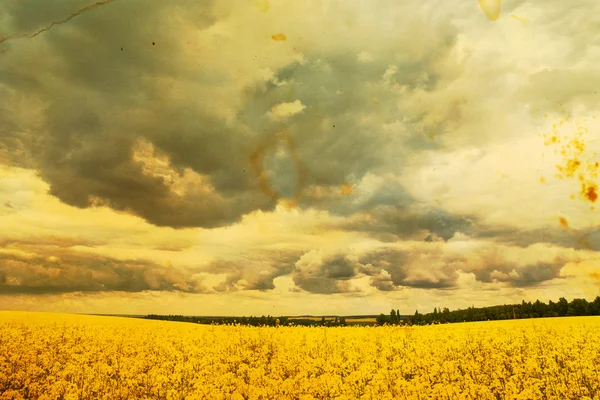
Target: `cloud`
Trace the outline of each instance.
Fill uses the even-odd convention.
[[[302,289],[312,293],[326,294],[356,292],[357,290],[350,285],[349,280],[357,276],[358,272],[359,263],[351,257],[345,255],[335,254],[323,255],[313,250],[301,256],[295,264],[295,268],[292,275],[295,284]]]
[[[445,288],[454,286],[457,277],[456,272],[452,265],[447,265],[441,262],[433,263],[428,263],[428,255],[421,255],[422,252],[382,247],[359,255],[339,253],[324,253],[313,250],[305,254],[296,262],[294,271],[292,275],[294,282],[299,288],[312,293],[324,294],[347,293],[359,295],[360,291],[352,281],[366,276],[371,277],[370,281],[372,286],[382,291],[392,291],[401,287],[424,288]]]
[[[291,117],[296,114],[300,112],[306,108],[299,100],[293,102],[281,103],[276,105],[271,108],[269,115],[273,118],[277,120],[284,120]]]
[[[527,247],[539,243],[544,243],[568,249],[592,251],[596,251],[600,250],[600,228],[596,226],[590,226],[586,227],[565,229],[557,219],[556,225],[533,229],[520,229],[509,226],[493,226],[482,224],[476,225],[470,230],[462,231],[474,237],[485,239],[493,239],[495,242],[507,245],[523,247]]]
[[[432,147],[422,136],[407,129],[396,138],[385,129],[386,124],[405,124],[410,128],[422,118],[423,110],[398,109],[398,98],[411,96],[412,91],[433,91],[446,74],[443,65],[451,52],[457,33],[447,21],[429,18],[427,9],[398,6],[393,19],[411,9],[413,17],[427,23],[413,25],[422,33],[369,50],[375,54],[369,62],[358,56],[366,51],[347,41],[340,47],[327,40],[312,48],[292,42],[293,31],[303,25],[290,14],[289,41],[276,44],[267,39],[259,44],[260,30],[233,11],[232,5],[197,4],[188,0],[177,7],[133,1],[115,3],[81,15],[30,40],[7,43],[10,51],[0,64],[0,71],[7,77],[1,89],[11,106],[0,110],[4,131],[0,145],[9,164],[35,168],[50,187],[50,193],[67,204],[80,208],[103,206],[142,217],[157,226],[210,228],[229,225],[254,210],[273,210],[278,199],[290,198],[302,206],[353,212],[347,205],[336,206],[337,198],[320,198],[313,193],[335,189],[370,174],[377,176],[398,168],[390,158],[404,157],[398,146],[409,140],[412,146]],[[3,6],[9,16],[7,27],[14,32],[32,32],[80,8],[73,1],[65,1],[58,10],[38,9],[26,1]],[[252,155],[268,137],[281,130],[282,122],[296,145],[291,166],[276,157],[277,146],[269,147],[259,160],[262,174],[254,173]],[[255,49],[271,49],[264,61],[245,60],[247,43],[251,36]],[[336,5],[343,13],[364,19],[360,9]],[[165,163],[169,173],[161,174],[149,167],[155,159]],[[361,23],[355,37],[366,37],[373,25]],[[248,37],[227,33],[226,25],[247,31]],[[45,60],[43,70],[31,63],[32,57]],[[397,33],[387,29],[376,34],[385,38]],[[140,144],[151,152],[140,160]],[[302,47],[302,55],[289,51],[293,45]],[[287,188],[282,182],[297,181],[297,188]],[[327,19],[332,10],[324,8],[322,18]],[[262,176],[273,184],[266,191]],[[375,198],[362,207],[375,205]],[[257,12],[250,4],[247,12]],[[30,111],[20,105],[31,104]],[[186,42],[181,37],[197,38]]]
[[[590,256],[583,253],[579,253],[572,249],[558,247],[543,243],[539,243],[525,247],[516,247],[492,243],[484,241],[473,241],[469,245],[470,240],[463,236],[450,243],[446,257],[453,257],[457,262],[457,267],[463,271],[473,273],[478,282],[491,283],[499,283],[511,287],[534,287],[561,277],[561,269],[571,262],[577,262]]]
[[[475,239],[459,234],[448,241],[406,241],[393,244],[383,244],[363,251],[345,252],[323,252],[313,250],[305,254],[296,262],[292,277],[298,287],[308,292],[321,294],[350,293],[359,294],[353,282],[368,276],[370,285],[380,291],[395,291],[403,288],[426,289],[459,289],[461,276],[472,274],[475,281],[485,285],[488,289],[536,287],[561,278],[561,270],[570,263],[589,258],[589,255],[581,255],[574,250],[555,247],[545,244],[532,245],[524,248],[509,246]]]
[[[209,265],[202,268],[202,272],[211,274],[224,276],[224,279],[212,288],[218,292],[231,292],[241,290],[250,290],[267,291],[275,289],[274,279],[290,274],[293,269],[293,262],[298,256],[298,252],[290,251],[267,251],[263,252],[257,252],[253,256],[228,259],[218,259],[210,263]]]
[[[11,50],[0,66],[7,81],[2,87],[12,106],[31,101],[38,122],[32,127],[25,115],[1,112],[3,124],[9,131],[0,140],[10,164],[22,164],[19,158],[28,160],[26,167],[35,168],[50,186],[50,193],[70,205],[81,208],[103,205],[140,216],[156,225],[178,227],[198,226],[211,227],[232,223],[249,211],[274,207],[274,202],[263,195],[251,177],[248,158],[239,157],[239,151],[250,152],[249,139],[237,128],[230,128],[218,112],[205,105],[207,93],[225,82],[202,83],[203,78],[192,79],[187,72],[189,60],[185,58],[185,47],[174,34],[194,30],[201,32],[211,26],[218,18],[210,5],[197,5],[189,1],[177,8],[134,2],[118,2],[75,19]],[[134,156],[140,140],[150,143],[159,156],[168,159],[174,173],[183,175],[186,168],[202,177],[202,184],[193,181],[185,194],[178,194],[165,178],[150,174]],[[29,22],[43,19],[43,14],[32,16],[31,6],[24,2],[9,5],[10,27],[15,30],[27,30]],[[35,50],[46,60],[61,60],[54,63],[48,61],[45,68],[24,67]],[[183,23],[173,30],[169,22],[175,20]]]
[[[585,106],[586,108],[596,110],[595,105],[598,98],[598,91],[600,91],[600,74],[595,68],[585,69],[546,69],[530,76],[528,84],[523,87],[521,95],[525,101],[535,101],[537,106],[545,110],[557,112],[562,112],[575,106]]]
[[[415,202],[409,206],[405,207],[397,206],[380,206],[368,213],[357,214],[354,218],[350,218],[342,224],[344,229],[366,232],[375,237],[386,241],[407,240],[423,240],[432,241],[438,238],[446,241],[453,237],[457,232],[471,232],[476,221],[473,217],[465,215],[453,215],[440,208],[426,205],[422,203]]]
[[[571,137],[581,131],[583,165],[594,165],[600,119],[595,119],[598,54],[592,50],[600,38],[595,26],[600,2],[582,0],[577,8],[563,0],[503,2],[500,17],[492,24],[475,2],[360,2],[308,0],[297,6],[282,2],[199,2],[184,0],[172,4],[134,0],[113,2],[56,25],[85,6],[76,1],[43,2],[23,0],[0,3],[0,37],[17,36],[0,44],[0,279],[14,300],[21,293],[103,293],[117,291],[173,300],[182,290],[204,300],[217,295],[227,307],[245,297],[274,304],[268,296],[286,297],[289,305],[311,298],[317,306],[325,299],[348,299],[349,304],[362,296],[374,296],[380,306],[400,301],[424,307],[440,298],[463,304],[493,301],[489,294],[513,296],[558,293],[573,283],[596,278],[594,252],[600,249],[600,214],[568,199],[580,182],[552,179],[561,160],[560,149],[545,145],[543,135],[557,125],[557,135]],[[33,38],[15,38],[51,27]]]
[[[20,248],[0,252],[0,284],[1,292],[7,294],[41,294],[83,292],[89,293],[106,292],[177,291],[192,293],[203,293],[207,292],[200,280],[179,269],[162,266],[143,260],[123,260],[65,249],[25,245]]]
[[[385,271],[384,276],[389,276],[388,280],[383,278],[381,273],[373,278],[373,286],[389,290],[401,286],[419,288],[446,288],[453,287],[456,283],[457,271],[450,261],[440,260],[435,250],[433,253],[416,249],[412,251],[404,249],[390,248],[381,248],[362,257],[360,262],[372,266],[380,271]]]

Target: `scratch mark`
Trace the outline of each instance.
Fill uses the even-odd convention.
[[[514,14],[511,14],[511,17],[519,22],[524,24],[528,22],[528,19],[518,16]]]
[[[16,34],[10,35],[0,39],[0,43],[3,43],[7,41],[16,39],[25,38],[34,38],[43,33],[49,30],[54,26],[61,25],[82,14],[93,9],[113,2],[115,0],[103,0],[95,3],[82,8],[72,13],[64,19],[59,21],[54,21],[47,26],[37,31],[32,33],[20,34]]]

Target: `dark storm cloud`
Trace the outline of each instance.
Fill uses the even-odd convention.
[[[411,205],[406,207],[398,206],[382,206],[375,208],[369,212],[357,215],[342,223],[342,228],[347,230],[365,232],[378,239],[387,242],[392,242],[400,240],[424,240],[428,241],[441,240],[447,241],[458,232],[467,234],[473,232],[477,225],[477,220],[474,216],[452,214],[440,209],[415,202]]]
[[[477,280],[485,283],[496,282],[502,282],[513,287],[533,287],[550,280],[560,278],[560,271],[570,260],[557,257],[553,262],[539,261],[534,263],[522,264],[515,262],[504,262],[501,264],[494,264],[492,260],[482,268],[478,268],[473,271]]]
[[[377,62],[364,62],[354,53],[306,54],[306,60],[279,70],[274,79],[270,83],[255,88],[248,106],[240,115],[250,126],[275,132],[284,128],[293,138],[297,147],[298,158],[303,161],[305,190],[299,204],[315,206],[346,215],[355,211],[357,207],[339,195],[332,198],[322,198],[315,194],[318,188],[332,188],[337,195],[342,184],[359,181],[368,174],[379,175],[402,168],[402,160],[407,159],[410,153],[438,146],[415,127],[424,115],[409,114],[398,106],[398,86],[409,92],[413,90],[434,90],[436,84],[437,64],[451,50],[453,43],[450,35],[446,44],[442,43],[431,53],[407,62],[402,62],[394,55],[402,49],[393,48]],[[372,200],[359,206],[365,209],[382,203],[391,204],[406,203],[410,198],[403,187],[393,183],[384,187]],[[307,108],[284,123],[271,120],[265,112],[278,104],[288,102],[292,100],[299,101]],[[386,134],[386,125],[399,124],[403,128],[401,133]],[[389,79],[385,77],[390,65],[399,65]],[[427,80],[419,79],[425,73],[429,74]]]
[[[170,267],[164,267],[148,261],[132,260],[119,260],[108,257],[57,249],[50,251],[38,247],[36,253],[29,252],[36,247],[28,247],[26,252],[0,252],[0,292],[7,294],[36,294],[82,292],[104,292],[179,291],[193,293],[202,293],[206,291],[199,280],[189,277],[183,271]]]
[[[11,107],[0,106],[0,156],[11,164],[35,168],[50,186],[50,193],[69,205],[82,208],[101,205],[140,216],[155,225],[177,227],[213,227],[231,224],[253,210],[272,210],[278,196],[299,192],[300,206],[315,207],[346,215],[382,204],[408,204],[412,199],[400,185],[384,187],[363,203],[315,194],[322,188],[338,190],[340,185],[360,180],[368,174],[379,175],[399,168],[409,153],[436,146],[416,127],[428,112],[398,109],[399,91],[433,91],[439,83],[443,64],[454,47],[456,32],[448,22],[436,22],[427,28],[429,51],[414,51],[406,41],[393,42],[377,61],[364,62],[352,51],[330,53],[306,50],[304,63],[295,62],[275,71],[275,78],[265,85],[258,84],[249,89],[235,121],[226,120],[212,109],[210,100],[222,87],[236,86],[209,60],[199,59],[194,65],[177,63],[187,51],[179,34],[186,23],[202,31],[226,16],[217,12],[213,2],[179,1],[176,5],[129,0],[110,3],[84,13],[33,38],[5,41],[7,51],[0,61],[1,93],[11,100]],[[10,2],[0,6],[8,17],[8,33],[35,32],[53,21],[60,21],[82,7],[78,2],[65,0],[52,5],[31,1]],[[141,138],[152,144],[181,173],[188,167],[203,178],[203,186],[179,195],[163,177],[148,174],[134,156],[136,143]],[[267,160],[274,148],[266,149],[264,171],[277,195],[267,194],[249,159],[272,134],[285,129],[296,144],[287,167]],[[276,122],[268,112],[277,104],[299,100],[306,108],[288,121]],[[39,116],[35,123],[11,112],[17,102],[32,102]],[[386,124],[403,124],[403,134],[386,133]],[[193,95],[170,89],[173,85],[198,88]],[[416,53],[407,58],[399,55],[406,51]],[[174,14],[182,23],[174,26]]]
[[[423,254],[422,250],[417,250],[411,251],[388,248],[384,248],[370,253],[361,258],[361,263],[373,266],[381,271],[386,271],[390,277],[389,282],[379,276],[373,277],[373,285],[378,288],[381,286],[389,288],[390,284],[396,287],[402,286],[406,287],[423,288],[448,288],[455,285],[458,275],[454,266],[448,262],[441,263],[422,258]]]
[[[370,284],[381,291],[392,291],[404,288],[437,289],[452,289],[458,287],[459,273],[472,273],[479,282],[500,284],[511,287],[534,287],[561,277],[560,271],[567,263],[580,261],[579,257],[569,249],[550,259],[542,253],[537,261],[532,261],[531,253],[548,249],[542,245],[538,248],[514,248],[510,250],[493,242],[483,246],[479,245],[476,252],[456,252],[456,248],[449,248],[450,244],[440,241],[436,243],[423,243],[417,246],[404,248],[392,247],[383,247],[369,251],[359,256],[339,253],[321,257],[314,251],[305,254],[296,263],[292,276],[297,287],[312,293],[326,294],[359,292],[349,283],[352,279],[366,276],[370,277]]]
[[[448,288],[454,286],[458,275],[456,269],[451,263],[445,264],[441,263],[429,264],[425,261],[419,260],[419,251],[414,252],[390,248],[384,248],[369,252],[359,258],[344,254],[335,254],[326,256],[321,259],[312,252],[299,259],[292,275],[294,282],[299,288],[312,293],[327,294],[360,292],[349,283],[351,279],[366,275],[371,277],[371,285],[380,290],[385,291],[395,290],[401,287],[426,288]]]
[[[423,204],[413,199],[404,201],[405,205],[383,206],[373,207],[367,212],[358,213],[344,221],[336,227],[346,230],[366,233],[375,238],[384,242],[395,242],[401,240],[423,240],[429,242],[440,240],[447,241],[457,233],[461,233],[475,239],[492,240],[496,243],[524,248],[537,243],[546,243],[554,246],[579,250],[596,251],[600,250],[600,227],[596,226],[566,229],[558,224],[542,228],[528,229],[521,229],[509,226],[484,224],[476,215],[460,214],[452,214],[440,208]]]
[[[561,227],[551,227],[523,230],[505,226],[476,226],[473,232],[473,236],[485,239],[492,239],[498,243],[522,247],[526,247],[536,243],[546,243],[560,247],[569,248],[576,250],[600,251],[600,227],[588,227],[576,229],[572,228],[568,229]]]
[[[274,279],[278,277],[290,274],[294,268],[293,264],[298,257],[299,253],[292,251],[272,251],[268,252],[258,253],[251,258],[230,260],[217,260],[211,263],[206,267],[202,268],[202,272],[207,272],[213,274],[226,274],[225,280],[212,288],[218,292],[237,291],[241,280],[246,281],[243,286],[243,290],[253,290],[266,291],[275,289]]]
[[[158,84],[161,80],[183,82],[191,79],[190,72],[180,68],[174,60],[180,58],[182,45],[169,21],[169,15],[185,8],[185,15],[199,29],[208,27],[217,19],[210,3],[180,2],[177,7],[134,1],[114,3],[69,21],[65,28],[51,30],[33,40],[39,41],[46,57],[60,61],[43,65],[29,63],[28,49],[18,42],[11,42],[11,51],[0,61],[5,93],[10,94],[17,90],[25,98],[30,97],[44,104],[43,117],[45,124],[34,132],[22,133],[23,122],[1,109],[5,133],[0,140],[4,158],[12,154],[11,164],[20,165],[30,159],[26,166],[38,169],[42,178],[50,184],[50,193],[68,204],[82,208],[98,203],[138,215],[156,225],[177,227],[198,226],[211,227],[233,222],[249,211],[273,207],[272,200],[264,196],[250,177],[249,162],[238,154],[251,151],[248,137],[227,127],[224,121],[200,108],[195,109],[186,98],[173,98]],[[145,174],[141,164],[133,159],[134,148],[138,137],[144,137],[170,158],[175,168],[189,167],[207,177],[207,188],[190,191],[184,195],[175,194],[165,179]],[[34,21],[42,22],[44,9],[25,1],[6,5],[12,29],[26,31],[33,29]],[[202,79],[215,87],[219,84],[218,78],[207,74]],[[61,2],[60,9],[77,9],[76,2]]]
[[[314,251],[303,256],[296,262],[294,271],[292,275],[295,284],[300,288],[311,293],[326,294],[356,292],[349,284],[348,280],[357,276],[361,265],[350,257],[342,254],[333,254],[322,258],[309,257],[314,254]]]
[[[376,276],[372,278],[372,283],[371,281],[372,286],[379,290],[384,292],[393,291],[397,288],[395,286],[389,277],[385,276]]]

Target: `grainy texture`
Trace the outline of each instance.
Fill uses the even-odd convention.
[[[579,317],[458,324],[420,327],[345,327],[336,328],[212,326],[122,318],[15,312],[0,312],[0,398],[87,399],[163,398],[168,399],[357,399],[541,399],[600,398],[600,317]]]

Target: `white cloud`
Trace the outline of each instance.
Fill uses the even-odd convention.
[[[294,102],[280,103],[272,107],[271,111],[269,112],[269,116],[274,119],[279,121],[287,119],[301,112],[306,108],[299,100],[295,100]]]

